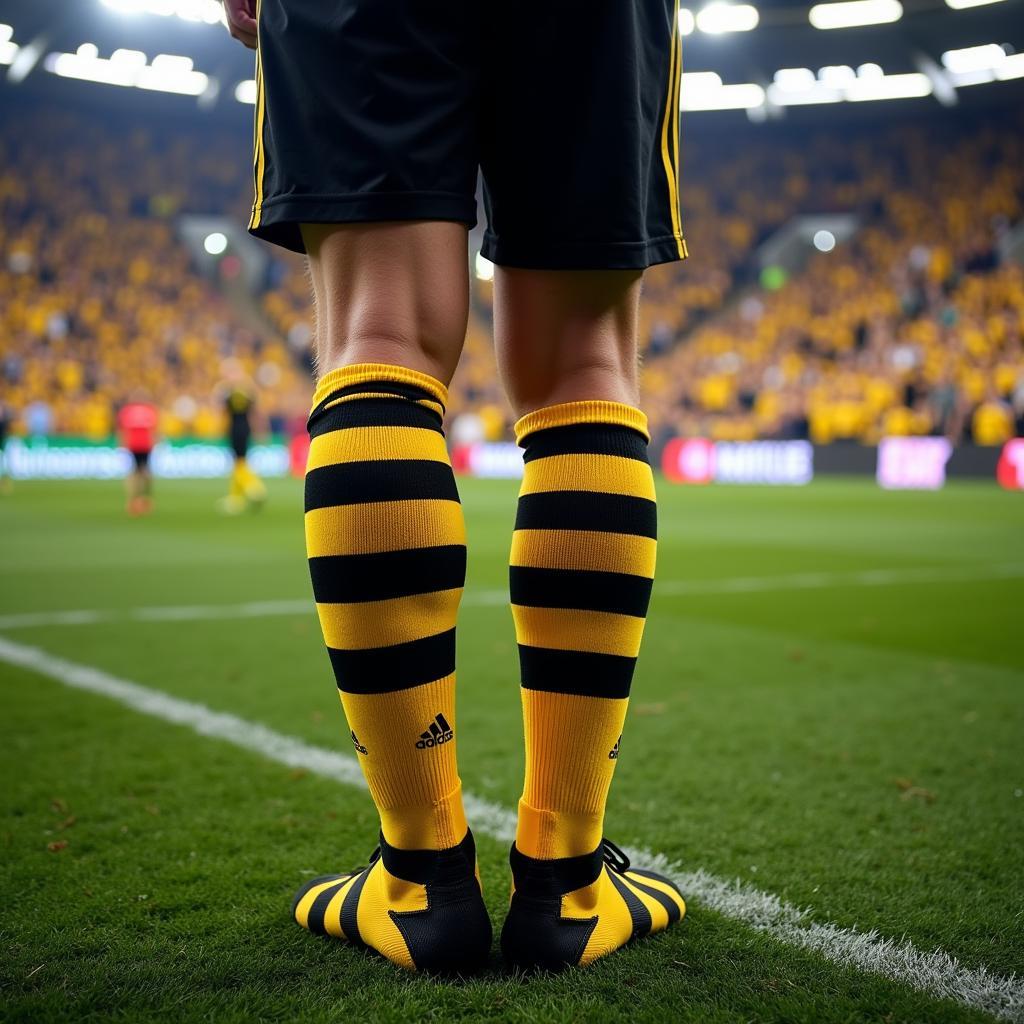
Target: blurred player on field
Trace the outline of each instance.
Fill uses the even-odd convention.
[[[222,393],[228,422],[227,440],[234,457],[228,495],[221,500],[220,507],[225,514],[239,514],[247,509],[260,507],[267,497],[265,485],[248,464],[248,454],[252,433],[252,421],[255,404],[252,387],[238,370],[231,367]]]
[[[11,487],[11,481],[6,463],[6,444],[13,418],[13,411],[10,406],[0,400],[0,494],[10,493]]]
[[[148,514],[152,509],[152,476],[149,464],[150,455],[155,444],[159,417],[158,411],[141,392],[137,392],[118,412],[117,425],[120,442],[132,456],[132,467],[126,479],[127,499],[127,513],[134,517]]]

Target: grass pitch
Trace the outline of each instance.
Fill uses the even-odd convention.
[[[866,482],[824,482],[799,489],[661,487],[659,574],[606,827],[612,839],[661,851],[688,867],[747,881],[840,926],[877,931],[1003,974],[1024,970],[1024,743],[1024,502],[989,485],[957,485],[935,494],[887,493]],[[0,662],[3,888],[0,1018],[7,1020],[326,1021],[956,1021],[989,1020],[982,1014],[786,945],[693,902],[684,924],[581,972],[522,981],[500,970],[463,984],[412,977],[367,954],[303,932],[289,920],[289,896],[308,875],[364,864],[375,842],[375,816],[366,794],[278,764]],[[127,613],[140,606],[211,605],[307,597],[298,482],[275,484],[260,515],[223,520],[213,510],[220,483],[159,482],[153,518],[128,521],[115,483],[25,483],[0,501],[0,636],[346,753],[346,733],[313,611],[256,618],[137,622],[117,613],[86,625],[28,624],[4,616],[82,609]],[[516,485],[505,482],[462,481],[470,538],[470,579],[459,627],[459,755],[466,790],[511,809],[518,795],[523,763],[511,615],[493,593],[503,587]],[[481,867],[492,917],[499,928],[508,884],[505,846],[480,836]]]

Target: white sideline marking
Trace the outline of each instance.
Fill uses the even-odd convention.
[[[765,592],[787,590],[882,586],[906,584],[963,582],[1024,577],[1024,565],[1005,564],[986,566],[957,566],[867,570],[846,572],[813,572],[772,576],[723,578],[719,579],[655,581],[654,596],[677,596]],[[0,630],[35,627],[87,625],[125,621],[160,622],[205,621],[313,614],[314,603],[310,598],[248,602],[237,604],[208,604],[144,607],[122,610],[91,609],[0,615]],[[463,604],[473,606],[494,606],[508,603],[507,589],[470,589],[464,593]]]
[[[45,626],[84,625],[125,621],[160,622],[172,622],[251,618],[313,614],[315,606],[311,597],[301,599],[249,602],[238,604],[222,604],[140,607],[122,610],[93,609],[15,614],[0,616],[0,630]]]
[[[1012,1022],[1024,1022],[1024,979],[997,975],[984,968],[968,968],[941,950],[921,952],[908,939],[897,940],[809,919],[811,914],[743,882],[722,880],[700,869],[692,872],[644,848],[626,848],[627,855],[639,866],[649,866],[672,876],[689,899],[788,944],[811,950],[836,964],[884,976],[937,998],[945,998]],[[0,660],[45,676],[70,687],[105,696],[141,713],[187,727],[204,736],[220,739],[290,767],[302,768],[345,785],[366,788],[359,765],[350,758],[271,730],[262,725],[116,677],[99,669],[75,663],[0,637]],[[470,794],[464,794],[467,814],[478,832],[508,843],[515,834],[515,815],[505,808]]]
[[[864,570],[844,572],[814,572],[762,577],[740,577],[694,581],[677,581],[655,582],[654,595],[694,595],[718,593],[742,593],[781,590],[816,589],[851,586],[857,587],[928,583],[965,582],[1024,577],[1024,564],[998,564],[986,566],[973,565]]]

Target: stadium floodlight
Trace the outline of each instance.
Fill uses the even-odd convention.
[[[858,79],[846,89],[845,98],[852,102],[859,102],[892,99],[917,98],[931,95],[933,86],[927,75],[919,72],[902,74],[885,75],[880,78]]]
[[[695,28],[695,19],[692,11],[681,7],[678,14],[678,21],[679,31],[682,36],[687,36],[692,34]]]
[[[953,86],[957,88],[990,83],[995,80],[995,72],[991,69],[981,69],[966,72],[948,73]]]
[[[681,77],[681,90],[702,91],[714,89],[722,87],[723,83],[719,74],[715,72],[684,72]]]
[[[194,70],[191,58],[166,54],[158,54],[150,66],[141,69],[135,84],[138,88],[187,95],[199,96],[208,86],[209,80],[206,74]]]
[[[812,243],[817,250],[823,253],[831,252],[836,247],[836,238],[832,231],[824,229],[817,230],[812,239]]]
[[[782,90],[795,92],[812,88],[816,85],[816,80],[814,72],[810,68],[803,67],[799,68],[785,68],[777,70],[773,78],[774,83]]]
[[[221,232],[212,232],[205,237],[203,244],[205,251],[212,256],[217,256],[222,254],[226,251],[228,244],[227,236]]]
[[[820,3],[811,7],[808,14],[809,20],[813,27],[823,30],[827,30],[890,23],[899,20],[903,13],[903,7],[899,0],[841,0],[841,2]]]
[[[119,49],[108,59],[100,58],[95,44],[85,42],[73,53],[50,53],[43,64],[47,70],[59,76],[112,85],[188,95],[200,96],[207,88],[211,80],[203,72],[194,71],[191,58],[164,54],[157,55],[150,64],[146,64],[145,55],[139,51]]]
[[[484,281],[492,281],[495,273],[495,267],[494,263],[486,258],[478,251],[475,257],[474,264],[474,271],[477,278]]]
[[[879,65],[871,63],[859,66],[856,73],[846,65],[827,66],[820,69],[816,78],[808,69],[780,69],[767,90],[768,103],[778,106],[788,106],[837,103],[844,101],[859,102],[875,100],[924,97],[933,94],[934,84],[926,74],[919,73],[887,75]],[[1024,77],[1024,65],[1019,74]]]
[[[138,72],[134,66],[122,63],[117,64],[98,57],[98,48],[92,43],[81,44],[75,53],[52,53],[45,59],[45,68],[57,76],[125,87],[129,87],[133,85]]]
[[[724,84],[718,74],[713,72],[697,72],[682,74],[681,102],[682,108],[689,111],[704,110],[751,109],[763,105],[765,97],[764,89],[759,85],[752,83]]]
[[[954,50],[942,54],[942,60],[953,82],[957,88],[990,83],[994,81],[1007,81],[1024,77],[1024,54],[1007,54],[1004,49],[996,44]]]
[[[799,89],[773,82],[768,86],[767,93],[768,101],[774,106],[792,106],[837,103],[843,101],[843,95],[840,90],[828,87],[816,82],[807,88]]]
[[[823,85],[829,88],[844,88],[855,82],[857,77],[852,67],[845,65],[831,65],[820,68],[817,77]]]
[[[949,8],[956,10],[961,10],[989,4],[1001,1],[999,0],[944,0]]]
[[[130,15],[147,14],[165,17],[176,17],[184,21],[196,23],[215,24],[223,22],[223,7],[217,0],[100,0],[102,5],[117,12]]]
[[[19,51],[19,45],[13,42],[13,27],[6,24],[0,24],[0,65],[8,65],[12,64]]]
[[[996,43],[970,47],[947,51],[942,54],[941,59],[943,66],[949,71],[955,74],[962,74],[976,72],[994,72],[1006,58],[1006,54],[1002,47]]]
[[[763,106],[765,99],[765,92],[761,85],[753,83],[736,83],[722,86],[717,92],[705,99],[706,104],[703,108],[695,104],[688,104],[687,109],[692,110],[703,109],[714,110],[737,109],[751,109]]]
[[[145,53],[141,51],[121,48],[114,51],[110,58],[111,63],[117,65],[131,66],[137,69],[143,67],[147,64],[147,57]]]
[[[696,16],[696,27],[702,32],[708,34],[720,34],[749,31],[755,28],[759,21],[759,13],[756,7],[748,4],[731,4],[716,0],[703,8]]]
[[[249,79],[238,83],[234,91],[234,97],[238,102],[253,105],[256,103],[257,95],[256,79]]]
[[[775,106],[805,105],[838,102],[842,100],[842,94],[837,90],[826,86],[819,82],[813,70],[809,68],[784,68],[778,70],[767,90],[768,102]]]
[[[1024,78],[1024,53],[1008,55],[996,70],[996,78],[1001,81]]]

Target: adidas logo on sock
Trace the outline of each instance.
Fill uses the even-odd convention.
[[[620,750],[621,736],[620,736],[609,753],[608,758],[613,760],[618,759]]]
[[[454,731],[442,714],[438,713],[427,731],[423,732],[415,745],[417,749],[427,749],[443,744],[453,739]]]
[[[359,753],[365,755],[368,753],[367,748],[360,743],[354,731],[351,731],[351,737],[355,750]]]

